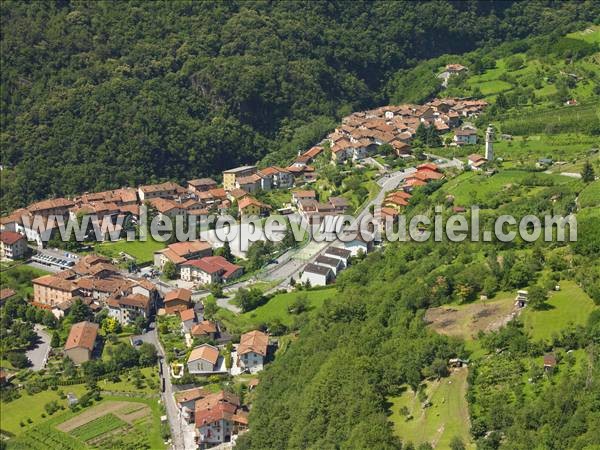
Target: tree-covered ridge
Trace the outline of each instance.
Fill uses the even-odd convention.
[[[386,101],[385,84],[396,70],[412,66],[417,60],[447,53],[460,53],[484,44],[573,28],[597,15],[598,3],[424,2],[122,2],[2,2],[2,166],[2,208],[8,210],[51,195],[64,195],[149,182],[214,174],[242,162],[254,162],[275,151],[284,158],[318,140],[339,116]]]

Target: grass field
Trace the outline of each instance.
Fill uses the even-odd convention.
[[[121,240],[114,242],[101,243],[94,248],[99,253],[112,258],[119,258],[119,254],[122,252],[126,253],[134,257],[138,264],[153,261],[153,253],[158,250],[165,248],[166,244],[162,242],[158,242],[150,239],[144,242],[140,241],[129,241]]]
[[[529,172],[514,170],[503,170],[491,177],[479,172],[466,172],[451,180],[442,187],[443,192],[454,196],[454,204],[464,206],[468,206],[472,204],[483,203],[489,198],[513,185],[520,184],[533,175]],[[577,182],[577,180],[564,176],[553,174],[535,173],[541,179],[551,179],[557,184],[565,184]],[[527,190],[532,190],[536,187],[526,187]]]
[[[484,302],[479,300],[468,304],[451,304],[429,309],[426,313],[425,318],[431,328],[440,334],[459,337],[469,341],[475,339],[480,331],[488,332],[498,329],[510,319],[514,308],[515,293],[499,292],[495,298]]]
[[[522,314],[521,317],[527,330],[535,340],[546,339],[551,338],[553,334],[565,329],[572,325],[576,325],[585,324],[591,312],[598,308],[586,293],[572,281],[563,281],[560,283],[561,291],[552,293],[548,301],[549,309],[537,311],[527,307]]]
[[[115,382],[107,380],[101,380],[97,382],[100,389],[108,391],[119,392],[144,393],[149,394],[158,392],[158,376],[156,367],[153,366],[140,369],[140,371],[144,377],[142,388],[136,388],[132,381],[133,373],[126,374],[120,376],[121,381]]]
[[[40,417],[45,412],[44,405],[55,399],[61,405],[67,407],[67,399],[61,399],[56,391],[48,390],[29,396],[23,390],[23,394],[20,398],[10,402],[4,402],[0,403],[0,428],[16,435],[26,431],[29,432],[30,427],[34,427],[48,419]],[[66,386],[62,388],[65,394],[72,392],[78,397],[82,395],[86,390],[85,385],[78,385]],[[33,423],[23,427],[20,426],[20,422],[27,423],[28,418],[32,419]]]
[[[449,377],[436,381],[427,382],[426,392],[431,406],[423,408],[416,395],[409,389],[400,396],[389,399],[391,404],[390,409],[391,413],[390,418],[393,424],[395,433],[405,442],[411,441],[415,446],[426,441],[430,443],[434,448],[447,449],[452,438],[458,436],[470,449],[471,445],[469,430],[470,426],[468,406],[466,398],[468,369],[464,368],[454,371]],[[408,420],[399,410],[404,407],[408,409],[412,418]]]
[[[333,287],[325,289],[278,294],[272,298],[269,302],[249,312],[237,315],[228,310],[220,309],[218,313],[218,319],[224,322],[228,329],[233,329],[243,331],[247,331],[256,327],[262,324],[267,324],[276,319],[281,321],[285,325],[290,325],[295,316],[288,312],[288,308],[297,296],[304,294],[308,297],[309,305],[309,313],[316,311],[320,308],[325,300],[335,294],[336,289]]]
[[[566,36],[570,38],[583,40],[590,43],[600,43],[600,26],[597,25],[589,27],[585,30],[580,31],[571,33]]]
[[[579,203],[580,207],[584,208],[589,207],[595,207],[600,206],[600,179],[589,184],[580,194],[579,199]]]

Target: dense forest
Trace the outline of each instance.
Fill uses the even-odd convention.
[[[397,72],[414,66],[418,61],[448,53],[458,53],[532,35],[562,33],[598,16],[598,2],[508,2],[504,1],[368,2],[152,2],[136,1],[124,3],[56,0],[51,2],[1,2],[2,97],[1,116],[2,211],[6,211],[40,198],[163,180],[218,174],[223,169],[239,163],[255,162],[267,156],[268,161],[281,161],[322,137],[342,114],[385,102],[390,98],[389,83]]]

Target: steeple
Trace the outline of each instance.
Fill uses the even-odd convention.
[[[489,124],[488,128],[486,129],[485,140],[485,159],[488,161],[493,161],[494,159],[493,145],[494,133],[494,129],[492,124]]]

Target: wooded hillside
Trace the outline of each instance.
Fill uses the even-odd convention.
[[[384,86],[397,70],[413,66],[419,60],[447,53],[460,53],[486,44],[549,32],[563,32],[597,16],[598,3],[504,2],[222,2],[207,3],[175,2],[5,2],[1,4],[2,36],[2,107],[1,162],[4,167],[1,190],[2,210],[7,211],[36,199],[170,179],[210,175],[239,163],[254,162],[271,153],[273,160],[283,159],[322,137],[342,114],[387,101]]]

